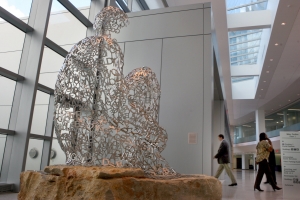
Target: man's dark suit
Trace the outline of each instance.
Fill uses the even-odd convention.
[[[237,185],[235,184],[237,183],[235,178],[232,172],[228,163],[229,163],[229,150],[228,143],[223,139],[218,150],[218,152],[214,157],[218,159],[219,167],[216,173],[215,177],[218,178],[224,169],[225,167],[226,172],[230,178],[233,184]]]
[[[215,158],[219,159],[218,160],[218,163],[221,164],[230,163],[229,160],[228,143],[224,140],[223,139],[218,150],[218,152],[215,156]]]

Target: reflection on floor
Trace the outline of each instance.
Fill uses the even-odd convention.
[[[17,195],[19,194],[15,193],[1,193],[0,191],[0,200],[17,200]]]
[[[236,186],[232,187],[228,186],[231,182],[228,176],[226,174],[225,177],[225,181],[221,181],[223,186],[223,196],[222,200],[230,200],[234,199],[237,200],[255,200],[253,199],[262,200],[288,200],[284,198],[283,197],[283,190],[281,190],[274,192],[270,184],[266,184],[262,183],[265,182],[266,178],[264,177],[260,186],[263,191],[264,189],[264,192],[254,191],[254,184],[257,172],[253,170],[233,170],[233,172],[237,180],[238,186]],[[276,172],[276,176],[278,185],[280,187],[282,187],[282,176],[280,172]]]
[[[240,200],[255,200],[253,199],[262,200],[292,200],[290,199],[284,199],[282,190],[274,192],[271,186],[267,184],[267,185],[263,184],[265,177],[263,179],[261,184],[261,188],[265,192],[253,191],[254,182],[256,176],[256,172],[252,170],[232,170],[237,180],[238,186],[232,187],[228,186],[231,182],[228,176],[225,174],[225,180],[220,180],[223,185],[223,196],[222,200],[233,200],[231,199]],[[17,200],[17,193],[0,193],[0,200]],[[281,173],[278,171],[276,175],[278,186],[282,188],[282,180]]]

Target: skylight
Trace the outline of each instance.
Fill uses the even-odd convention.
[[[237,31],[229,32],[229,44],[230,58],[230,62],[231,66],[236,65],[246,65],[255,64],[257,63],[257,59],[259,48],[261,38],[262,30],[262,29],[258,30],[249,30]]]
[[[268,0],[228,0],[226,1],[227,7],[227,13],[229,14],[234,13],[249,12],[261,10],[265,10],[267,6]]]

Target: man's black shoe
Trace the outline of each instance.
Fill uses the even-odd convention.
[[[227,186],[237,186],[237,183],[233,183],[229,185]]]

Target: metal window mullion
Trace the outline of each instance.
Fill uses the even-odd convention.
[[[253,52],[249,53],[233,56],[230,56],[230,58],[233,58],[247,55],[252,54],[258,53],[258,51]]]
[[[69,12],[73,14],[73,16],[74,16],[83,24],[87,27],[90,27],[94,25],[78,10],[72,3],[67,0],[58,0]]]
[[[136,0],[142,10],[149,10],[149,8],[146,2],[144,1],[146,0]]]
[[[9,79],[16,81],[23,81],[25,78],[24,77],[20,75],[10,71],[4,68],[0,67],[0,75]]]
[[[16,134],[14,136],[8,135],[4,154],[2,171],[4,176],[1,176],[1,182],[14,183],[14,191],[18,193],[20,184],[20,174],[25,168],[29,140],[36,94],[37,86],[41,64],[44,47],[44,42],[48,25],[52,1],[53,0],[33,0],[32,3],[28,24],[35,30],[32,32],[26,33],[22,53],[19,70],[19,74],[25,78],[25,81],[17,82],[12,107],[9,128],[11,130],[15,130]]]
[[[29,139],[33,139],[46,140],[50,141],[51,139],[51,137],[49,136],[41,135],[30,133],[29,137],[31,138]]]
[[[51,95],[54,94],[54,90],[53,89],[39,83],[37,85],[37,90],[38,90]]]
[[[67,51],[57,44],[49,39],[50,38],[45,38],[45,45],[52,50],[60,55],[64,57],[67,57],[65,56],[69,53]]]
[[[90,6],[89,16],[88,18],[91,22],[95,22],[94,21],[96,14],[100,12],[105,6],[105,4],[108,4],[108,1],[107,0],[103,1],[99,0],[92,0]],[[94,33],[93,27],[89,27],[88,26],[86,35],[87,37],[94,36],[95,31]]]
[[[26,33],[34,31],[34,29],[32,27],[25,23],[21,20],[6,10],[0,6],[0,17],[22,31]]]
[[[231,46],[232,46],[236,45],[250,42],[255,41],[261,40],[261,36],[260,38],[258,38],[246,41],[242,42],[229,44]]]
[[[124,0],[115,0],[121,7],[125,13],[127,13],[131,12],[127,6],[123,1]]]
[[[53,135],[53,131],[54,125],[53,121],[54,117],[54,108],[55,110],[54,103],[54,95],[50,95],[49,102],[48,112],[47,117],[47,121],[45,131],[45,137],[47,137],[51,139],[49,140],[44,140],[43,151],[42,149],[43,154],[41,162],[41,169],[45,169],[43,168],[49,165],[49,160],[51,151]]]
[[[169,7],[168,2],[167,4],[167,0],[162,0],[162,2],[164,6],[165,7]]]
[[[11,130],[5,129],[0,128],[0,134],[5,135],[15,135],[15,131]],[[0,162],[0,164],[1,164],[1,163]]]

